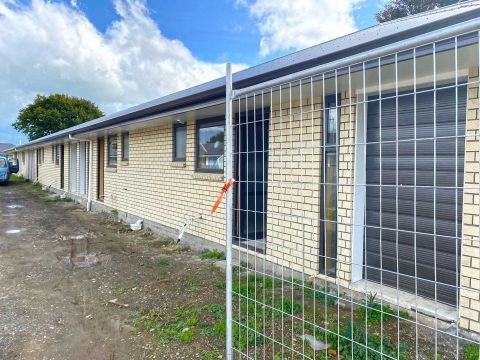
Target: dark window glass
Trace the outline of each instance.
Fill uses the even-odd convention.
[[[176,124],[174,127],[174,153],[173,155],[174,161],[185,161],[186,159],[186,133],[187,129],[185,124]]]
[[[111,135],[113,136],[108,136],[108,167],[116,167],[117,165],[117,136],[115,135]]]
[[[54,163],[55,159],[55,148],[53,144],[51,147],[51,153],[52,151],[51,158],[51,162]]]
[[[123,133],[122,136],[122,161],[128,161],[129,157],[129,133]]]
[[[60,145],[58,145],[56,146],[55,157],[55,164],[58,165],[59,165],[60,159]]]
[[[204,171],[219,172],[223,172],[224,146],[224,123],[222,119],[221,121],[207,121],[197,123],[197,170]]]

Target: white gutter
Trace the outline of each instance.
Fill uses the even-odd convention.
[[[336,69],[359,63],[387,55],[410,49],[422,45],[475,31],[480,30],[480,18],[476,18],[467,21],[424,34],[420,35],[381,47],[377,48],[341,59],[317,66],[268,81],[233,91],[232,98],[236,98],[240,96],[250,94],[256,91],[291,82],[299,79],[306,78]]]

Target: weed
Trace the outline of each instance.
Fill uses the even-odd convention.
[[[9,181],[12,182],[27,182],[27,180],[22,176],[17,175],[13,174],[10,177]]]
[[[212,337],[216,335],[216,333],[215,329],[210,327],[206,327],[206,328],[201,329],[200,334],[207,337]]]
[[[321,290],[313,289],[314,288],[305,287],[304,290],[304,295],[305,299],[313,300],[328,304],[329,305],[334,305],[336,300],[336,297],[328,294],[328,288],[325,288]]]
[[[185,330],[180,333],[179,338],[180,341],[187,343],[192,341],[194,337],[194,333],[193,330],[188,329],[190,330]]]
[[[466,359],[469,360],[478,360],[480,355],[479,353],[480,351],[480,346],[477,344],[467,344],[465,345],[464,346],[464,354]]]
[[[286,299],[284,299],[284,300],[275,304],[275,308],[287,314],[298,314],[302,312],[303,307],[299,304]]]
[[[111,211],[111,215],[114,217],[118,217],[119,213],[117,209],[112,209]]]
[[[210,305],[208,308],[209,311],[216,313],[224,313],[225,311],[225,307],[224,305],[220,305],[216,304],[214,305]]]
[[[225,254],[226,253],[215,250],[212,251],[203,253],[202,255],[201,253],[201,259],[206,260],[211,259],[220,260],[224,260],[225,258]]]
[[[164,278],[163,277],[157,274],[153,274],[155,275],[152,275],[151,279],[154,281],[160,281]]]
[[[160,259],[162,258],[158,259],[154,262],[154,265],[159,268],[165,267],[169,266],[169,261],[165,259]]]
[[[382,338],[378,335],[369,333],[367,337],[364,325],[359,325],[355,324],[350,320],[346,326],[341,328],[338,334],[330,333],[327,336],[328,341],[332,349],[336,349],[343,358],[351,358],[361,360],[367,359],[374,360],[379,360],[387,357],[402,360],[406,360],[406,355],[404,354],[405,346],[400,344],[398,347],[401,352],[397,353],[397,345],[392,344],[384,336],[382,345]]]
[[[262,326],[260,321],[256,323],[252,320],[248,320],[240,325],[236,320],[232,326],[232,334],[234,346],[241,351],[243,351],[249,346],[259,346],[265,342],[265,338],[262,334]]]
[[[223,357],[221,352],[217,350],[212,350],[214,351],[203,351],[201,354],[201,359],[204,360],[215,360]]]
[[[190,342],[194,339],[195,332],[194,328],[198,325],[199,321],[198,315],[199,310],[195,308],[189,308],[186,307],[177,309],[177,310],[174,316],[167,314],[165,314],[151,310],[147,313],[144,313],[134,322],[135,328],[155,332],[159,340],[163,345],[173,340],[185,342]]]
[[[115,294],[116,295],[125,293],[126,289],[121,287],[113,287],[111,290],[112,294]]]
[[[383,305],[379,304],[376,300],[376,294],[370,293],[367,298],[366,306],[360,306],[357,311],[360,317],[363,321],[366,317],[368,323],[375,323],[383,321],[387,321],[393,318],[394,311],[391,307],[387,305]]]
[[[42,185],[38,182],[35,182],[31,184],[31,187],[36,190],[40,190],[42,189]]]

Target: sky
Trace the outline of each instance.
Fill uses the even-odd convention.
[[[375,24],[374,15],[386,0],[141,0],[0,0],[0,142],[25,143],[27,138],[13,129],[11,125],[22,107],[30,103],[37,94],[63,93],[88,99],[96,103],[104,113],[111,113],[223,76],[226,62],[232,62],[234,71],[270,60]]]

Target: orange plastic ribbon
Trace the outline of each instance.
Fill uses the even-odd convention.
[[[217,210],[225,194],[229,189],[234,182],[235,181],[233,178],[228,181],[228,182],[224,184],[218,197],[211,211],[211,215],[213,215]]]

